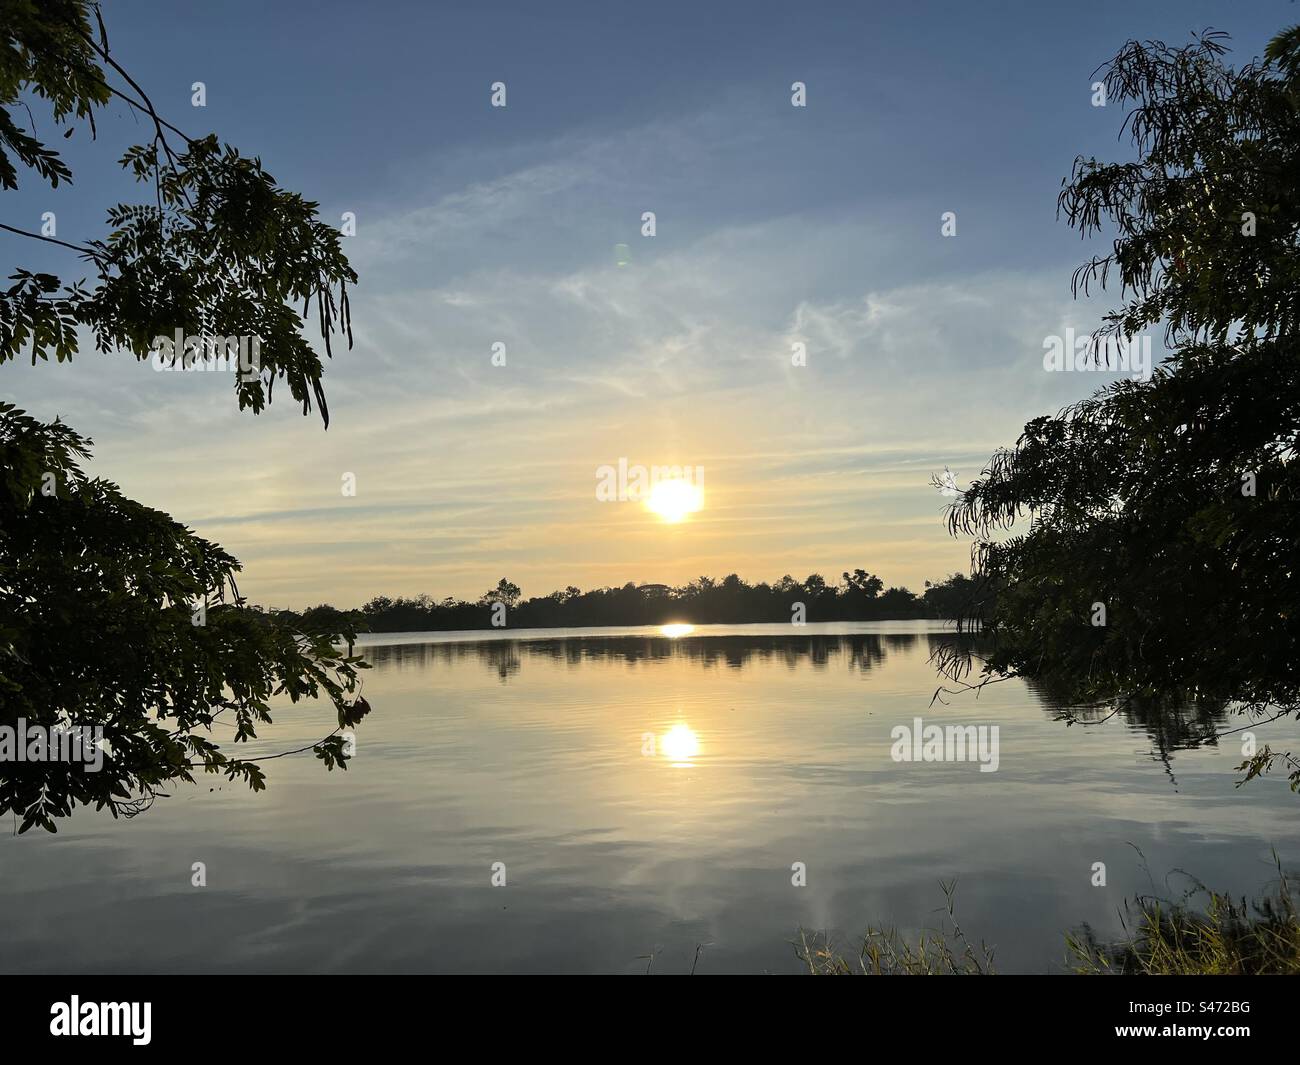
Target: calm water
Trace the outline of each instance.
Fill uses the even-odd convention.
[[[0,841],[0,969],[30,971],[643,971],[653,951],[655,971],[686,972],[701,943],[700,972],[796,970],[790,941],[800,927],[833,931],[846,945],[872,921],[918,929],[938,920],[939,878],[958,877],[957,910],[967,932],[994,944],[1002,971],[1060,971],[1063,931],[1084,921],[1112,933],[1121,899],[1180,868],[1217,887],[1250,894],[1270,880],[1272,845],[1289,868],[1300,866],[1299,800],[1277,779],[1233,788],[1240,737],[1205,746],[1212,720],[1159,727],[1121,718],[1067,727],[1060,714],[1018,681],[928,707],[937,683],[928,655],[945,636],[919,622],[843,625],[706,627],[674,640],[650,630],[543,630],[489,640],[481,633],[370,637],[366,695],[376,710],[358,732],[358,754],[349,771],[328,773],[310,756],[271,762],[267,793],[220,783],[182,790],[129,823],[81,811],[54,836],[36,832]],[[999,725],[999,769],[985,774],[975,762],[903,763],[892,760],[890,729],[920,716],[926,723]],[[299,746],[330,730],[322,712],[286,707],[256,755]],[[1300,741],[1294,722],[1260,727],[1260,742]],[[1108,886],[1090,886],[1093,862],[1107,862]],[[206,862],[207,887],[191,887],[193,862]],[[792,862],[806,863],[807,886],[792,887]],[[506,887],[491,887],[492,863],[505,863]]]

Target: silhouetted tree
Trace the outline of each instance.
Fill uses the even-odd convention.
[[[479,602],[486,604],[500,602],[511,608],[515,607],[521,596],[521,588],[506,579],[502,578],[494,589],[489,590]]]
[[[973,578],[963,573],[953,573],[949,578],[937,583],[925,582],[923,600],[935,616],[945,618],[957,618],[972,599],[976,583]]]
[[[846,571],[842,575],[842,579],[846,588],[860,594],[866,599],[874,599],[884,589],[884,583],[880,578],[870,574],[860,568],[856,568],[851,575]]]
[[[340,729],[355,724],[369,707],[357,695],[359,659],[335,650],[352,632],[296,631],[280,615],[247,609],[235,586],[236,559],[166,516],[123,497],[115,485],[83,474],[90,442],[64,425],[43,423],[6,402],[0,412],[0,730],[49,733],[69,728],[101,729],[110,749],[98,773],[64,761],[0,761],[0,812],[19,812],[22,832],[38,824],[50,830],[79,804],[135,813],[171,784],[201,769],[264,787],[258,759],[231,759],[207,736],[218,717],[235,725],[235,742],[253,738],[273,696],[331,699]],[[321,361],[304,334],[296,306],[315,315],[328,354],[334,334],[350,334],[346,285],[355,281],[334,229],[318,219],[315,204],[279,187],[263,167],[212,136],[189,138],[158,114],[145,92],[114,58],[98,6],[77,0],[0,0],[0,186],[14,190],[25,173],[54,187],[73,178],[59,152],[37,138],[31,103],[46,103],[56,126],[95,133],[95,113],[114,100],[143,117],[150,140],[127,149],[121,164],[148,188],[147,202],[109,207],[107,238],[77,243],[0,223],[6,239],[31,238],[75,253],[95,274],[91,283],[18,269],[0,295],[0,364],[18,357],[72,359],[79,353],[79,330],[89,331],[98,350],[149,358],[155,337],[175,334],[259,337],[258,372],[232,374],[238,405],[260,413],[279,379],[307,413],[314,404],[327,424]],[[337,732],[312,748],[328,767],[345,764],[345,743]],[[319,607],[315,615],[336,625],[343,619]]]
[[[1221,33],[1202,34],[1185,47],[1129,42],[1109,65],[1104,78],[1109,100],[1125,104],[1137,158],[1115,164],[1080,158],[1060,195],[1060,210],[1085,236],[1114,228],[1113,248],[1076,271],[1076,290],[1117,275],[1124,305],[1106,316],[1098,336],[1133,336],[1160,324],[1174,351],[1148,381],[1121,380],[1056,416],[1034,419],[1013,449],[999,451],[949,512],[952,532],[975,535],[975,589],[966,611],[990,640],[982,679],[1030,674],[1068,687],[1083,701],[1222,700],[1259,715],[1300,712],[1300,612],[1297,608],[1300,482],[1295,456],[1300,424],[1300,241],[1300,29],[1275,39],[1264,62],[1228,67]],[[1270,767],[1276,755],[1266,747],[1241,766],[1249,777]],[[1300,761],[1287,757],[1293,788],[1300,788]],[[964,657],[948,664],[959,675],[973,663]]]

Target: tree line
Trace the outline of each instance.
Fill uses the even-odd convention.
[[[926,582],[922,595],[902,586],[886,587],[880,578],[858,568],[834,584],[815,572],[801,581],[787,575],[772,583],[750,584],[734,573],[719,580],[704,575],[681,586],[631,583],[583,591],[574,586],[525,600],[518,585],[504,579],[475,601],[423,594],[411,597],[375,596],[359,609],[346,610],[325,603],[300,611],[278,610],[271,612],[312,632],[337,631],[340,627],[376,632],[467,630],[498,627],[523,628],[653,625],[672,623],[721,624],[886,620],[956,617],[970,598],[971,578],[958,572],[937,583]]]

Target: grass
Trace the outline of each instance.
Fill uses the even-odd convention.
[[[1194,879],[1192,888],[1177,903],[1152,896],[1139,896],[1126,904],[1122,920],[1127,937],[1116,944],[1101,944],[1087,926],[1066,938],[1072,972],[1079,974],[1163,975],[1300,975],[1300,917],[1289,879],[1278,862],[1278,881],[1274,887],[1251,902],[1211,891]]]
[[[955,901],[956,880],[939,882],[946,899],[946,917],[937,928],[922,930],[913,942],[892,926],[870,927],[866,933],[861,948],[852,960],[836,951],[826,935],[800,929],[799,940],[794,943],[796,954],[812,975],[989,975],[994,973],[993,949],[982,943],[977,947],[968,940],[956,916]]]
[[[1068,972],[1086,975],[1300,975],[1300,916],[1291,883],[1274,853],[1279,879],[1253,901],[1214,892],[1189,876],[1192,886],[1176,901],[1145,894],[1126,901],[1121,915],[1124,937],[1114,943],[1101,943],[1087,924],[1065,936]],[[947,901],[946,916],[937,928],[924,930],[911,939],[891,926],[869,928],[855,957],[838,952],[825,933],[810,933],[802,929],[793,945],[797,956],[813,975],[994,975],[992,947],[972,945],[956,919],[954,882],[940,882]]]

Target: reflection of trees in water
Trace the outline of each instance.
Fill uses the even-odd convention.
[[[624,662],[631,666],[682,658],[705,668],[743,669],[754,663],[781,662],[790,670],[809,665],[816,670],[844,667],[866,675],[892,653],[906,654],[917,650],[920,640],[932,661],[955,648],[978,650],[978,635],[950,633],[852,635],[775,633],[716,636],[573,636],[548,639],[511,639],[367,645],[362,653],[378,672],[477,662],[497,674],[503,684],[521,672],[525,658],[550,659],[578,669],[586,662]],[[1191,700],[1177,702],[1131,699],[1118,706],[1081,704],[1065,678],[1023,679],[1026,689],[1052,719],[1067,725],[1099,726],[1110,717],[1119,717],[1130,728],[1144,732],[1150,741],[1152,758],[1164,764],[1172,777],[1171,758],[1176,751],[1216,745],[1224,731],[1250,723],[1227,703]],[[976,698],[971,692],[944,697],[946,702]],[[945,681],[936,670],[935,688]]]
[[[417,672],[438,664],[447,665],[475,658],[496,673],[503,682],[520,671],[519,641],[477,641],[462,643],[422,643],[371,645],[358,649],[377,672],[413,670]]]
[[[782,661],[790,670],[807,663],[820,670],[842,663],[852,670],[866,672],[884,660],[888,652],[908,652],[921,638],[914,634],[794,635],[746,635],[665,638],[658,636],[580,636],[545,639],[498,640],[393,644],[369,644],[360,650],[377,671],[415,669],[477,661],[496,672],[503,681],[520,672],[523,658],[549,659],[577,667],[588,661],[621,661],[633,665],[683,658],[707,668],[745,668],[754,662]]]
[[[1080,692],[1081,685],[1068,675],[1046,671],[1035,677],[1019,679],[1048,715],[1068,727],[1076,725],[1098,727],[1115,717],[1132,730],[1144,732],[1150,743],[1152,760],[1162,763],[1173,781],[1172,760],[1175,751],[1217,746],[1221,737],[1230,731],[1235,735],[1260,719],[1260,715],[1240,714],[1230,701],[1190,697],[1182,698],[1134,696],[1099,703],[1085,701]],[[952,660],[945,653],[957,648],[979,660],[980,636],[939,634],[932,641],[932,658],[937,664]],[[979,684],[979,677],[967,676],[968,683]],[[953,697],[974,697],[967,692]]]
[[[1137,696],[1099,704],[1079,703],[1068,678],[1041,677],[1025,680],[1026,687],[1040,702],[1052,718],[1071,726],[1077,724],[1099,727],[1111,718],[1119,718],[1131,729],[1144,732],[1150,742],[1152,759],[1163,764],[1170,779],[1174,779],[1172,759],[1175,752],[1203,747],[1218,748],[1220,736],[1231,731],[1228,744],[1257,717],[1238,713],[1229,701],[1191,698],[1175,699]]]

